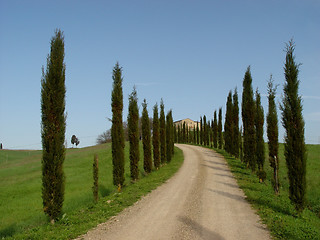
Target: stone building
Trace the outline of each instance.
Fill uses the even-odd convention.
[[[197,122],[200,129],[200,123],[196,121],[190,120],[192,119],[186,118],[188,119],[184,119],[177,121],[174,122],[174,123],[176,127],[180,126],[181,129],[183,127],[183,123],[185,123],[189,130],[192,130],[196,128],[197,126]]]

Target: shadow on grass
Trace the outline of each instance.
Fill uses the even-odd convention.
[[[109,189],[104,186],[105,185],[100,184],[99,187],[99,191],[102,197],[105,197],[111,194],[112,193],[112,189]]]
[[[218,240],[222,240],[226,239],[224,238],[219,234],[212,231],[204,227],[195,221],[187,217],[183,216],[178,216],[178,220],[184,224],[188,227],[192,229],[191,230],[196,232],[199,237],[200,235],[201,239],[207,240],[212,239]]]
[[[17,229],[16,224],[13,224],[9,225],[9,226],[5,228],[0,230],[0,239],[3,239],[7,237],[11,237],[16,233]]]

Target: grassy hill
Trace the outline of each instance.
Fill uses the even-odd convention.
[[[122,208],[133,203],[143,195],[150,191],[170,177],[180,166],[183,160],[182,152],[177,148],[173,162],[152,173],[148,176],[144,175],[143,166],[143,159],[140,159],[140,181],[134,184],[130,184],[130,176],[128,146],[125,149],[125,153],[126,163],[125,168],[126,186],[121,197],[115,194],[116,190],[112,183],[112,167],[111,144],[105,144],[92,147],[77,149],[67,149],[64,165],[64,169],[66,178],[65,193],[65,198],[63,210],[65,218],[53,227],[49,225],[46,217],[43,212],[42,207],[41,188],[42,184],[41,177],[41,161],[42,151],[22,151],[0,150],[0,238],[5,237],[12,237],[20,239],[29,238],[50,239],[54,238],[61,239],[74,237],[84,232],[91,227],[122,210]],[[92,169],[93,157],[96,152],[99,156],[99,197],[105,197],[103,201],[110,198],[119,198],[119,201],[123,203],[107,213],[99,213],[104,206],[97,205],[93,204],[92,184],[93,185]],[[81,217],[87,223],[80,226],[79,220]],[[90,219],[83,213],[90,209]],[[126,191],[131,191],[130,197],[125,195]],[[141,148],[141,158],[143,158],[142,147]],[[64,228],[68,224],[68,231]],[[138,190],[132,190],[135,186]]]

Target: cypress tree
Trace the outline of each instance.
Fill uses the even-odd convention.
[[[237,88],[236,88],[233,95],[233,105],[232,109],[233,115],[232,119],[233,123],[233,140],[232,153],[237,159],[239,156],[239,108]]]
[[[273,169],[273,179],[272,183],[275,194],[278,195],[279,193],[279,174],[278,176],[279,169],[278,146],[278,119],[276,105],[275,100],[276,90],[277,86],[273,86],[272,74],[268,83],[268,103],[267,126],[268,145],[269,153],[269,159],[270,165]]]
[[[223,144],[222,129],[222,108],[219,108],[218,121],[218,139],[219,149],[222,149],[223,148]]]
[[[207,127],[206,123],[207,125],[206,117],[204,114],[203,119],[203,143],[206,147],[207,145]]]
[[[99,169],[98,164],[98,155],[96,154],[94,155],[93,166],[93,187],[92,187],[95,204],[96,203],[98,202],[98,188],[99,190],[98,181],[98,173]]]
[[[232,153],[231,148],[232,150],[233,143],[233,139],[232,135],[233,131],[233,123],[232,119],[233,115],[232,106],[233,105],[232,100],[232,93],[230,90],[227,98],[226,109],[225,121],[224,128],[225,129],[224,133],[225,145],[224,147],[227,153]]]
[[[213,144],[214,148],[217,148],[218,144],[218,130],[217,115],[216,111],[215,109],[214,114],[213,130]]]
[[[128,134],[130,147],[129,150],[130,165],[131,179],[134,181],[138,179],[139,175],[139,171],[138,167],[140,158],[139,147],[139,115],[138,102],[137,93],[135,87],[134,87],[133,91],[129,97],[128,118]]]
[[[123,106],[123,95],[122,84],[123,80],[122,75],[122,69],[117,62],[113,70],[113,77],[112,75],[113,80],[112,101],[111,105],[112,107],[112,125],[111,129],[112,145],[112,151],[113,173],[113,184],[118,187],[118,191],[121,191],[125,178],[124,175],[124,148],[125,146],[124,141],[123,120],[122,116]]]
[[[152,165],[151,146],[151,139],[150,122],[147,109],[147,103],[145,98],[144,101],[142,104],[143,108],[142,115],[142,140],[143,144],[144,160],[144,169],[146,173],[150,173],[152,169]]]
[[[166,120],[166,142],[167,158],[167,162],[170,162],[172,157],[172,130],[171,130],[172,128],[170,116],[171,110],[167,113]]]
[[[178,138],[178,143],[181,143],[181,136],[180,123],[178,126],[178,135],[177,140]]]
[[[243,81],[243,85],[242,106],[242,115],[244,136],[244,142],[243,146],[244,154],[244,161],[247,165],[247,167],[250,167],[252,171],[255,171],[256,165],[256,157],[255,150],[256,146],[255,139],[256,141],[255,132],[255,103],[253,97],[252,83],[252,79],[249,65],[245,74]]]
[[[199,124],[197,121],[196,134],[196,144],[199,145]]]
[[[243,157],[244,159],[243,154],[243,136],[242,132],[243,134],[242,125],[239,132],[239,149],[240,153],[239,153],[240,155],[240,159],[242,163],[244,161]]]
[[[210,134],[210,143],[211,149],[213,146],[213,124],[214,126],[213,122],[213,118],[211,121]]]
[[[155,104],[154,108],[153,109],[153,139],[152,137],[153,143],[153,149],[154,167],[157,169],[161,168],[160,167],[160,130],[158,112],[158,104]]]
[[[171,152],[172,156],[173,156],[175,152],[174,149],[174,142],[175,144],[174,137],[175,127],[173,121],[172,110],[169,111],[169,112],[171,131]]]
[[[257,88],[256,93],[256,113],[255,118],[256,138],[256,159],[258,167],[258,173],[259,181],[262,182],[265,180],[266,176],[266,172],[264,171],[265,151],[265,146],[263,136],[264,117],[264,113],[263,108],[261,104],[261,98]]]
[[[160,109],[160,120],[159,118],[160,125],[160,156],[161,164],[164,164],[166,161],[166,126],[164,110],[164,104],[162,99],[161,98]]]
[[[202,117],[200,117],[200,145],[203,145],[203,126]]]
[[[56,30],[54,36],[51,40],[51,48],[50,53],[47,58],[47,63],[46,72],[42,67],[41,90],[41,105],[42,119],[41,130],[43,155],[42,158],[42,196],[44,213],[48,215],[52,224],[61,214],[64,200],[65,180],[63,169],[63,164],[65,157],[65,132],[66,126],[65,103],[65,96],[66,92],[65,83],[65,71],[66,67],[64,61],[64,36],[62,30]]]
[[[295,57],[294,52],[295,48],[293,40],[290,40],[286,47],[286,59],[284,68],[285,74],[284,95],[282,99],[281,109],[282,113],[282,124],[285,130],[285,134],[284,153],[288,169],[289,187],[289,195],[291,202],[295,205],[295,209],[300,213],[302,212],[305,206],[306,178],[306,153],[304,135],[304,122],[302,112],[302,103],[301,96],[298,95],[299,82],[298,78],[299,66],[295,61]]]

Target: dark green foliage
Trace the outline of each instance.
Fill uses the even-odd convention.
[[[52,223],[60,216],[64,200],[65,180],[63,169],[63,165],[65,157],[65,134],[66,126],[65,103],[65,96],[66,92],[65,83],[65,71],[66,67],[64,61],[64,38],[62,30],[56,30],[55,35],[51,40],[51,51],[47,58],[47,63],[46,72],[42,67],[41,90],[41,108],[42,116],[41,130],[43,154],[42,161],[42,190],[43,210],[49,217]]]
[[[256,153],[255,155],[256,150],[255,123],[255,103],[253,97],[252,83],[252,79],[249,65],[245,74],[243,81],[242,107],[243,132],[244,144],[243,142],[244,161],[247,165],[248,168],[249,166],[253,172],[256,168]]]
[[[150,173],[152,169],[152,165],[151,146],[151,138],[150,123],[147,108],[146,98],[142,104],[143,108],[142,115],[142,140],[143,144],[144,160],[144,169],[146,173]]]
[[[237,89],[235,89],[233,96],[233,105],[232,109],[233,115],[232,119],[233,123],[233,140],[232,153],[237,159],[239,156],[239,109],[238,96]]]
[[[166,126],[164,110],[164,104],[162,99],[161,98],[160,109],[160,120],[159,118],[160,125],[160,156],[161,164],[164,164],[166,161]]]
[[[207,138],[208,131],[207,126],[206,116],[204,114],[203,119],[203,143],[206,147],[208,145]]]
[[[92,186],[94,200],[96,204],[98,201],[98,192],[99,188],[98,183],[98,174],[99,170],[98,163],[98,155],[96,154],[94,155],[93,166],[93,188]]]
[[[261,104],[261,98],[257,88],[256,93],[256,113],[255,118],[256,138],[256,159],[258,167],[258,175],[260,182],[263,182],[266,176],[266,174],[264,170],[265,152],[265,146],[263,136],[264,117],[264,113],[263,108]]]
[[[278,119],[276,105],[275,100],[276,90],[277,86],[273,86],[272,74],[268,83],[268,103],[267,126],[268,145],[269,153],[269,159],[270,165],[273,169],[273,179],[272,183],[274,190],[275,194],[279,194],[279,162],[278,151],[279,147],[278,140]]]
[[[302,112],[302,103],[301,96],[298,95],[299,82],[298,78],[299,68],[299,64],[295,63],[294,49],[295,49],[294,43],[291,39],[286,47],[286,60],[284,68],[285,74],[284,95],[282,99],[281,109],[282,113],[282,124],[285,130],[285,156],[288,169],[288,175],[290,187],[289,188],[289,196],[291,201],[295,206],[296,210],[300,213],[304,208],[306,203],[305,199],[306,183],[306,153],[304,135],[304,122]]]
[[[139,177],[139,171],[138,167],[140,158],[139,145],[139,115],[138,102],[137,93],[135,87],[134,88],[129,98],[128,117],[127,119],[128,123],[128,135],[130,147],[129,150],[130,165],[130,169],[131,179],[134,181],[138,179]]]
[[[243,157],[244,159],[243,152],[243,136],[242,125],[239,132],[239,153],[241,162],[245,161],[244,160]]]
[[[219,149],[222,149],[223,148],[223,144],[222,129],[222,108],[219,108],[218,121],[218,145]]]
[[[177,136],[177,142],[179,143],[183,142],[181,140],[181,131],[180,124],[178,125]]]
[[[200,140],[199,139],[199,124],[197,121],[196,134],[196,144],[199,144]]]
[[[230,90],[227,98],[226,109],[225,121],[224,128],[224,133],[225,145],[224,147],[226,151],[227,152],[231,154],[232,153],[233,139],[233,112],[232,93]]]
[[[218,129],[217,116],[216,109],[214,112],[213,130],[213,144],[214,148],[217,148],[218,144]]]
[[[170,120],[171,136],[171,142],[170,140],[171,146],[171,152],[173,156],[175,152],[174,149],[174,142],[175,144],[174,137],[175,127],[174,125],[172,113],[172,110],[170,110],[169,113]]]
[[[204,133],[203,128],[203,124],[202,117],[200,117],[200,145],[203,145],[203,131]]]
[[[111,130],[112,144],[112,150],[113,172],[113,185],[118,186],[118,190],[120,191],[125,179],[124,174],[124,146],[125,148],[124,140],[124,136],[122,116],[123,106],[123,95],[122,84],[123,80],[122,75],[122,69],[119,65],[117,62],[113,70],[113,74],[112,79],[113,79],[112,102],[111,104],[112,108],[112,126]]]
[[[159,122],[158,109],[158,105],[156,104],[153,109],[153,136],[152,141],[153,139],[153,151],[154,167],[157,169],[161,168],[160,167],[160,129]]]
[[[172,117],[172,112],[171,110],[167,113],[166,118],[166,149],[167,153],[166,154],[167,158],[167,162],[170,162],[172,157],[172,128],[173,128],[171,119]]]

